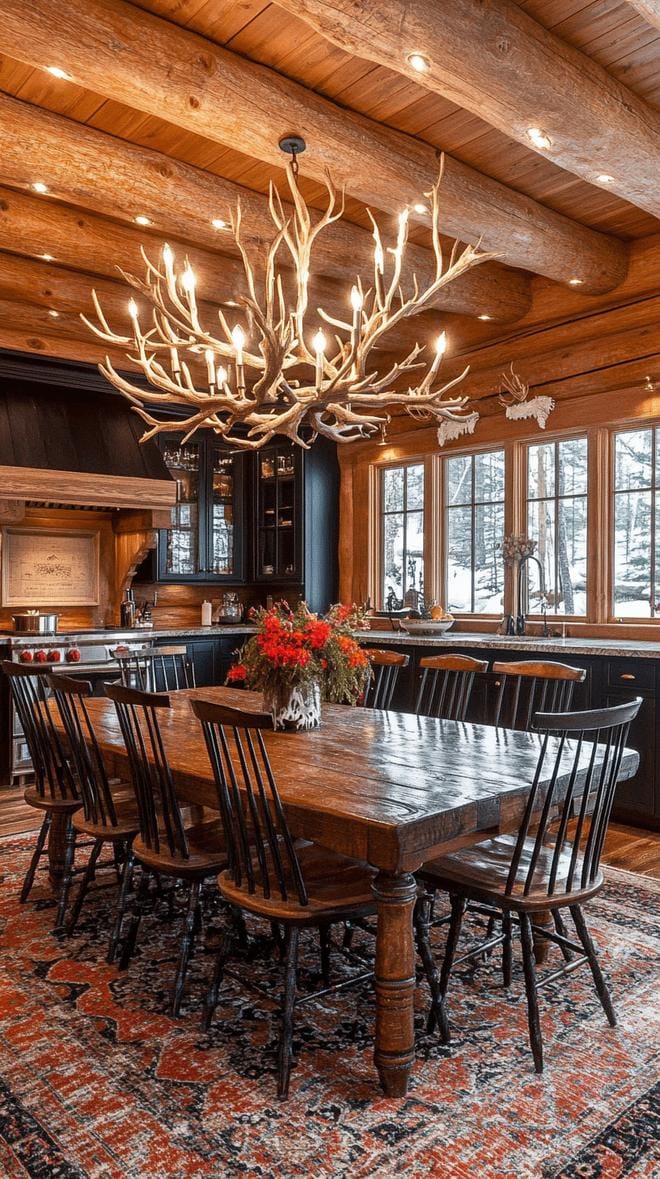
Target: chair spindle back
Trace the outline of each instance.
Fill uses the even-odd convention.
[[[452,720],[464,720],[474,685],[475,674],[484,674],[488,669],[488,662],[461,655],[448,654],[421,658],[419,666],[422,672],[415,708],[416,714]]]
[[[586,676],[585,670],[557,662],[520,661],[516,662],[495,662],[492,666],[492,673],[499,677],[493,724],[512,729],[527,731],[532,727],[533,718],[537,712],[567,712],[571,707],[575,685],[584,681]]]
[[[274,728],[270,714],[251,713],[202,700],[192,700],[191,707],[201,724],[216,784],[226,843],[229,869],[235,884],[240,887],[245,883],[251,895],[259,889],[265,898],[278,897],[284,901],[294,897],[302,906],[308,903],[307,890],[263,739],[263,731]]]
[[[395,651],[376,649],[368,649],[367,653],[371,666],[371,676],[365,691],[362,706],[367,707],[386,710],[390,708],[400,671],[409,665],[409,656]]]
[[[189,859],[189,847],[181,809],[166,753],[158,717],[171,708],[168,695],[146,692],[116,684],[105,684],[105,693],[114,703],[128,756],[137,804],[141,839],[150,850],[160,854],[163,841],[173,858]]]
[[[544,895],[553,896],[587,888],[595,883],[630,725],[638,713],[642,700],[638,699],[605,709],[558,714],[537,712],[532,725],[542,733],[541,749],[530,793],[517,837],[506,886],[506,894],[521,893],[526,896],[534,889],[539,858],[552,852],[549,868],[543,873]],[[531,835],[533,839],[532,856],[523,858],[526,842]]]
[[[78,789],[59,734],[54,725],[48,702],[47,683],[49,667],[37,668],[33,665],[20,665],[4,659],[1,664],[3,670],[10,680],[13,702],[23,730],[34,772],[37,793],[43,798],[76,800],[79,796]]]
[[[85,819],[92,824],[117,827],[118,819],[115,804],[110,788],[105,766],[87,707],[86,701],[93,695],[92,683],[62,675],[51,675],[47,681],[53,693],[66,735],[68,748],[82,798]]]

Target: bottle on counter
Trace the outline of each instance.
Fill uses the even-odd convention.
[[[135,626],[136,616],[136,607],[133,590],[128,587],[124,592],[124,597],[120,606],[120,617],[122,629],[131,629]]]
[[[201,626],[212,626],[212,614],[213,610],[211,601],[203,600],[201,607]]]

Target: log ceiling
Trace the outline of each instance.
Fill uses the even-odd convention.
[[[103,350],[80,321],[79,312],[90,312],[89,289],[95,285],[114,323],[120,324],[128,301],[116,267],[139,270],[141,242],[156,255],[164,240],[192,260],[202,301],[228,304],[243,292],[243,273],[227,231],[211,223],[227,217],[240,195],[246,238],[256,250],[273,233],[266,196],[271,179],[283,188],[282,134],[303,134],[309,147],[300,160],[301,186],[310,206],[323,206],[325,168],[347,189],[346,217],[318,240],[313,299],[332,313],[340,312],[355,272],[366,273],[372,245],[366,205],[388,233],[400,208],[412,207],[411,263],[423,282],[433,266],[427,213],[413,210],[437,176],[440,152],[445,152],[442,232],[498,255],[442,291],[435,306],[400,331],[393,344],[401,352],[447,328],[447,376],[470,362],[466,394],[485,400],[497,391],[501,370],[514,360],[525,379],[562,397],[575,377],[576,396],[636,379],[658,364],[660,229],[660,5],[657,0],[404,0],[90,0],[3,0],[0,27],[0,348],[97,362]],[[407,58],[421,53],[428,68],[416,72]]]

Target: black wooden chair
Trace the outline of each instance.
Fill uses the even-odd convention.
[[[190,689],[196,687],[194,663],[185,645],[173,645],[171,646],[155,647],[151,653],[151,664],[150,687],[152,691],[161,692],[168,692],[184,689]]]
[[[529,730],[536,712],[566,712],[571,708],[575,685],[584,682],[586,675],[585,670],[558,662],[548,661],[527,661],[505,662],[493,662],[491,671],[496,678],[497,691],[493,716],[489,723],[499,726],[519,730]]]
[[[386,710],[390,708],[393,696],[401,670],[409,665],[409,656],[403,653],[384,649],[367,649],[367,653],[371,666],[371,676],[363,697],[362,706],[367,707]]]
[[[433,890],[443,889],[450,894],[452,913],[442,967],[438,977],[428,937],[429,896],[418,909],[417,940],[432,995],[429,1029],[439,1025],[443,1042],[450,1042],[446,994],[465,910],[470,901],[500,911],[503,920],[505,985],[510,985],[512,950],[511,930],[514,919],[520,928],[531,1047],[537,1073],[543,1070],[543,1051],[536,990],[588,962],[603,1009],[612,1027],[616,1022],[610,996],[582,911],[582,905],[601,890],[604,881],[599,865],[629,729],[641,706],[641,697],[634,701],[600,710],[559,714],[537,713],[533,727],[541,731],[540,754],[525,811],[517,833],[499,836],[425,863],[418,876]],[[558,944],[565,958],[564,966],[537,982],[533,941],[534,934]],[[560,917],[554,931],[533,922],[535,914],[550,911]],[[580,943],[570,940],[560,910],[569,909]],[[459,961],[481,954],[481,947],[464,955]]]
[[[126,783],[110,782],[85,701],[94,694],[91,683],[57,674],[47,678],[59,711],[67,740],[67,747],[82,799],[82,809],[75,813],[72,820],[74,831],[92,840],[92,848],[66,928],[66,934],[71,935],[76,927],[88,889],[99,868],[109,866],[117,870],[121,884],[119,900],[109,944],[107,962],[113,963],[129,892],[132,886],[133,866],[132,840],[140,828],[133,789]],[[98,860],[105,844],[113,849],[113,860],[107,865]]]
[[[106,695],[114,702],[128,755],[138,811],[139,831],[133,842],[134,859],[142,866],[142,875],[122,948],[120,967],[126,969],[134,952],[141,919],[146,910],[151,880],[165,878],[186,883],[189,891],[172,1002],[172,1015],[179,1015],[187,971],[195,937],[201,925],[201,884],[219,873],[227,864],[223,826],[218,818],[186,825],[167,757],[159,720],[170,708],[170,698],[164,694],[149,693],[115,684],[106,684]]]
[[[35,783],[24,790],[24,799],[29,805],[43,812],[44,816],[30,863],[24,879],[20,895],[20,903],[25,903],[31,891],[40,860],[48,851],[48,843],[53,817],[57,815],[66,818],[66,830],[63,872],[56,919],[55,930],[60,930],[64,924],[75,851],[75,831],[72,824],[72,816],[81,808],[82,802],[73,771],[62,741],[54,725],[48,703],[47,674],[52,668],[46,667],[39,669],[33,665],[23,665],[4,660],[1,665],[10,682],[14,705],[20,721],[31,758]]]
[[[317,928],[321,936],[322,952],[326,957],[323,994],[332,989],[328,979],[330,942],[329,931],[332,923],[359,920],[377,911],[371,887],[376,871],[363,864],[310,843],[295,843],[286,819],[263,739],[263,731],[273,728],[271,715],[245,712],[197,699],[190,704],[202,727],[218,791],[218,802],[226,834],[228,867],[219,877],[220,894],[229,905],[285,927],[286,935],[285,989],[279,1050],[278,1097],[287,1098],[291,1063],[299,932],[303,928]],[[218,993],[235,935],[230,927],[221,944],[205,1008],[203,1027],[209,1029],[218,999]],[[371,975],[370,971],[351,981],[357,982]],[[305,1002],[314,997],[305,992]]]
[[[488,662],[457,654],[421,657],[419,665],[422,672],[416,701],[415,710],[417,714],[452,720],[464,720],[470,700],[476,674],[485,674],[488,669]]]

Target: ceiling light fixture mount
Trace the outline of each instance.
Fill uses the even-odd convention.
[[[306,448],[318,434],[341,443],[378,436],[389,419],[388,409],[396,405],[415,418],[432,422],[474,422],[478,414],[466,410],[467,396],[447,396],[467,375],[468,368],[443,384],[438,375],[447,342],[444,330],[430,348],[415,344],[402,360],[390,359],[397,344],[390,338],[399,323],[432,306],[439,291],[472,267],[493,257],[470,245],[445,251],[440,237],[440,192],[442,161],[438,180],[428,194],[434,266],[425,284],[405,270],[410,210],[400,212],[395,242],[388,247],[372,214],[373,246],[370,274],[357,276],[346,296],[346,307],[331,314],[309,302],[315,239],[344,214],[344,196],[326,175],[327,205],[320,215],[312,217],[298,186],[298,157],[306,147],[300,136],[288,135],[279,144],[291,157],[286,169],[291,204],[287,205],[271,183],[268,201],[275,234],[255,258],[243,239],[240,203],[231,214],[231,229],[244,272],[244,293],[237,297],[241,311],[240,322],[229,323],[225,312],[231,301],[216,299],[210,321],[203,324],[196,276],[187,258],[179,265],[169,244],[153,262],[142,249],[146,272],[143,279],[124,273],[126,281],[150,307],[150,320],[144,321],[134,299],[129,304],[130,326],[126,334],[111,330],[95,292],[91,292],[98,321],[82,320],[104,342],[123,349],[150,385],[146,391],[119,374],[108,357],[100,370],[132,403],[148,427],[143,438],[174,431],[189,439],[200,426],[212,429],[224,441],[241,448],[258,449],[279,434]],[[189,406],[190,416],[170,421],[149,411],[176,404]]]

